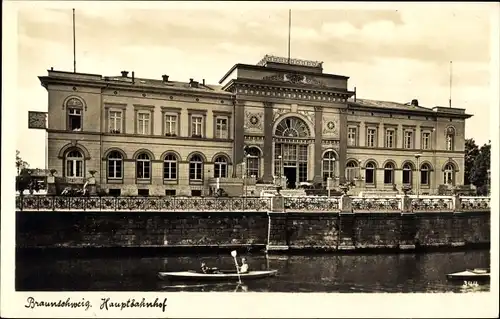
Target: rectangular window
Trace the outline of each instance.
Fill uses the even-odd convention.
[[[385,147],[388,148],[394,148],[395,140],[395,131],[392,129],[388,129],[387,131],[386,129],[385,143]]]
[[[425,150],[429,150],[430,148],[430,135],[432,135],[428,132],[424,132],[422,133],[421,148]]]
[[[66,162],[67,167],[66,176],[67,177],[83,177],[83,161],[78,159],[68,159]]]
[[[165,195],[168,196],[176,196],[176,190],[174,189],[168,189],[166,190],[165,191]]]
[[[407,149],[412,149],[413,147],[413,132],[411,131],[405,131],[404,134],[404,148]]]
[[[122,118],[122,111],[116,111],[114,110],[109,112],[109,132],[117,134],[122,133],[122,127],[123,123]]]
[[[191,190],[191,196],[200,197],[202,194],[201,190]]]
[[[216,118],[216,135],[215,133],[216,138],[223,139],[227,139],[228,137],[228,119],[226,118],[218,118],[220,117]]]
[[[384,184],[393,184],[393,170],[387,169],[385,169],[384,172]]]
[[[164,163],[164,171],[163,178],[166,180],[176,180],[177,178],[177,161],[173,160],[166,160]]]
[[[149,135],[150,133],[150,114],[148,113],[142,113],[142,112],[137,114],[137,134],[145,135]]]
[[[138,196],[149,196],[149,189],[138,189]]]
[[[110,197],[111,196],[117,197],[121,195],[121,189],[109,189],[108,193]]]
[[[376,129],[374,128],[368,128],[367,131],[367,141],[366,146],[369,147],[375,147],[376,145]]]
[[[176,136],[177,134],[177,116],[175,115],[166,115],[165,118],[165,136]]]
[[[122,159],[109,158],[108,161],[108,179],[122,179]]]
[[[420,175],[421,179],[420,181],[421,185],[428,185],[429,183],[429,171],[427,170],[422,170]]]
[[[357,128],[353,127],[349,127],[348,130],[348,146],[356,146],[357,144]]]
[[[202,179],[202,174],[203,166],[201,162],[191,162],[189,167],[189,171],[190,175],[189,176],[191,181],[201,181]]]
[[[72,131],[81,131],[82,125],[82,114],[81,109],[72,108],[68,108],[68,129]]]
[[[203,118],[202,116],[192,116],[191,121],[192,121],[191,128],[192,137],[202,137]]]
[[[299,163],[299,178],[298,182],[306,182],[307,180],[307,163]]]

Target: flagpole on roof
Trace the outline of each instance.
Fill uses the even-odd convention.
[[[73,59],[74,73],[76,73],[76,40],[75,23],[75,10],[74,8],[72,9],[73,13]]]
[[[449,89],[449,106],[451,109],[452,105],[452,61],[450,61],[450,72]]]
[[[290,64],[290,60],[291,42],[291,9],[289,9],[289,19],[288,42],[288,64]]]

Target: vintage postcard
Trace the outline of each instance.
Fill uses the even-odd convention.
[[[300,317],[494,317],[498,316],[499,37],[499,4],[491,3],[193,2],[139,2],[5,1],[4,6],[2,80],[2,148],[1,317],[183,317],[216,318]]]

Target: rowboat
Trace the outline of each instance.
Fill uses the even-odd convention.
[[[451,280],[468,280],[477,281],[481,280],[482,281],[489,280],[490,278],[490,273],[489,269],[480,268],[477,268],[473,269],[468,269],[464,271],[455,273],[447,274],[447,278]]]
[[[167,272],[159,272],[157,276],[161,279],[174,280],[195,280],[204,281],[208,280],[221,281],[238,281],[240,277],[242,280],[259,279],[277,275],[277,270],[267,270],[265,271],[250,271],[246,273],[242,273],[238,275],[235,271],[230,272],[228,271],[224,271],[220,273],[204,273],[193,271]]]

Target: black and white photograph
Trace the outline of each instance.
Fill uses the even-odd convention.
[[[10,16],[4,19],[2,105],[2,317],[75,317],[264,317],[389,316],[391,298],[430,298],[436,307],[434,313],[422,301],[404,309],[404,316],[453,316],[463,306],[468,316],[498,316],[498,73],[500,6],[496,3],[400,3],[278,2],[224,2],[98,1],[80,2],[6,1]],[[374,306],[355,301],[383,296]],[[328,305],[351,309],[334,312]],[[315,295],[325,299],[308,303]],[[443,300],[453,297],[457,305]],[[303,299],[302,309],[293,311]]]

